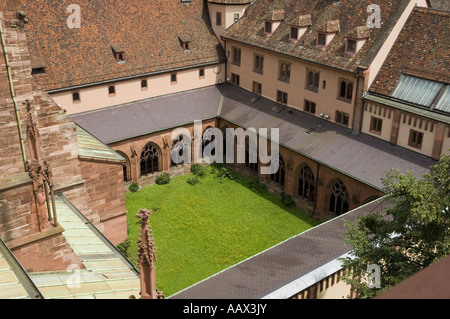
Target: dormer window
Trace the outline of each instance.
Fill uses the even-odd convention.
[[[345,53],[349,55],[355,55],[362,47],[369,36],[369,28],[366,26],[358,26],[350,33],[347,36],[347,38],[345,44]]]
[[[183,35],[178,35],[178,38],[180,42],[181,46],[183,50],[188,51],[191,49],[191,41],[192,37],[188,34],[181,34]]]
[[[292,40],[298,40],[298,37],[299,31],[297,27],[291,27],[290,31],[290,35],[289,39]]]
[[[46,73],[46,71],[45,67],[34,67],[36,68],[32,68],[32,75],[42,74]]]
[[[348,54],[352,55],[356,54],[356,40],[352,39],[347,39],[346,43],[346,47],[345,52]]]
[[[265,34],[272,34],[277,28],[285,18],[285,13],[284,9],[279,9],[271,11],[265,16],[264,30]]]
[[[324,33],[318,33],[317,40],[317,46],[324,47],[326,46],[326,39],[327,35]]]
[[[267,34],[271,34],[272,32],[272,22],[270,21],[266,21],[265,24],[265,33]]]
[[[115,44],[111,46],[113,52],[114,58],[115,58],[117,62],[124,62],[124,49],[119,44]]]
[[[289,39],[293,41],[296,41],[300,39],[307,30],[309,26],[311,26],[312,22],[310,13],[307,15],[303,15],[295,17],[294,19],[290,21],[290,28]]]
[[[44,61],[42,59],[38,58],[33,58],[31,62],[32,74],[33,75],[46,73],[46,65]]]
[[[340,30],[340,24],[339,20],[331,20],[329,21],[328,21],[324,24],[319,26],[317,35],[316,44],[319,47],[325,47],[331,42],[334,37]]]

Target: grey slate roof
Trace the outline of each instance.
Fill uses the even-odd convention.
[[[70,116],[72,120],[99,139],[104,143],[108,144],[182,125],[192,123],[196,120],[203,120],[217,116],[221,95],[219,90],[215,87],[207,87],[205,88],[153,98],[89,112],[72,115]]]
[[[288,298],[301,290],[296,291],[289,296],[289,285],[301,278],[307,283],[308,276],[312,277],[309,281],[317,282],[330,275],[324,272],[318,273],[314,271],[324,265],[333,261],[351,251],[351,247],[345,244],[345,231],[344,220],[353,221],[359,216],[366,215],[375,209],[379,212],[388,202],[381,198],[322,224],[291,238],[275,246],[179,292],[169,297],[173,299],[256,299],[263,298],[278,299],[277,297],[283,295],[283,290],[287,290],[283,298]],[[275,290],[279,293],[274,295]]]
[[[364,134],[357,135],[347,128],[296,110],[289,111],[287,107],[278,113],[269,110],[275,106],[284,108],[278,104],[265,98],[252,101],[257,95],[232,85],[227,84],[214,86],[186,92],[146,100],[71,116],[76,123],[107,144],[166,129],[192,123],[196,120],[203,120],[215,117],[220,110],[220,118],[236,124],[244,128],[279,128],[281,145],[376,188],[382,189],[381,177],[392,168],[398,169],[403,173],[410,170],[419,178],[429,171],[429,167],[438,163],[428,157]],[[309,134],[304,133],[313,131]]]

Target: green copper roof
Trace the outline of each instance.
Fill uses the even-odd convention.
[[[103,143],[84,129],[77,125],[77,133],[79,152],[79,156],[83,158],[95,159],[120,162],[125,160],[125,158]]]

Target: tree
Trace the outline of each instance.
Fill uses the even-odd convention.
[[[410,171],[402,175],[398,170],[391,170],[383,180],[385,197],[381,200],[388,201],[388,205],[379,211],[375,208],[370,214],[357,218],[356,223],[345,222],[347,228],[346,240],[352,247],[352,251],[349,257],[341,259],[345,270],[343,279],[351,285],[358,298],[370,298],[389,288],[450,253],[450,241],[449,236],[450,218],[450,156],[443,155],[440,162],[431,168],[429,173],[425,175],[420,179],[416,179]],[[372,268],[378,270],[377,278],[371,271]],[[373,279],[379,279],[380,285],[374,285]]]

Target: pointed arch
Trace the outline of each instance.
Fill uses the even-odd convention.
[[[315,180],[314,175],[311,169],[305,162],[304,164],[301,164],[297,170],[298,185],[297,194],[301,197],[311,202],[315,201],[314,200],[315,192]]]
[[[155,144],[149,141],[144,147],[141,152],[140,157],[140,176],[145,176],[159,171],[160,154],[161,154],[159,147]]]
[[[343,182],[339,179],[330,182],[327,188],[329,211],[334,214],[339,215],[343,214],[349,211],[349,194]]]

